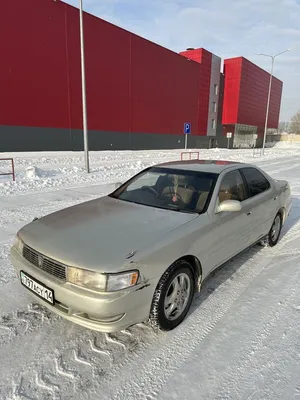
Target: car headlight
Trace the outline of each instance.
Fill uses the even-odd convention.
[[[124,273],[118,274],[105,274],[83,269],[72,267],[67,267],[67,281],[72,284],[92,290],[97,291],[104,291],[111,292],[120,290],[128,288],[133,286],[137,284],[139,276],[138,271],[132,271]]]
[[[106,275],[92,271],[77,268],[73,267],[67,267],[67,281],[75,285],[79,286],[84,287],[91,290],[105,291],[106,287]]]
[[[17,251],[21,254],[23,254],[24,243],[23,242],[19,236],[18,234],[16,237],[13,245]]]

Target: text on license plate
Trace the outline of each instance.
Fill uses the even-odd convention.
[[[33,292],[51,304],[54,304],[54,294],[53,290],[50,289],[37,282],[22,271],[21,270],[20,275],[21,283]]]

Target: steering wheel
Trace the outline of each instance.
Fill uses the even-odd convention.
[[[141,190],[145,190],[150,192],[155,195],[156,198],[159,197],[159,193],[153,188],[149,186],[143,186],[141,189]]]

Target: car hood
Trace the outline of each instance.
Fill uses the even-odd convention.
[[[197,214],[190,214],[158,209],[117,200],[107,196],[64,209],[41,218],[32,222],[21,229],[19,234],[24,243],[41,253],[66,265],[81,267],[102,272],[116,272],[129,262],[129,254],[134,253],[138,254],[139,250],[147,248],[157,242],[163,240],[165,235],[182,225],[196,218]]]

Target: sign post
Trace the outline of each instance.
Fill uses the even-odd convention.
[[[232,132],[227,132],[227,136],[226,134],[228,140],[227,147],[229,150],[230,146],[230,140],[232,137]]]
[[[188,141],[188,135],[191,134],[191,123],[187,122],[185,124],[184,122],[184,127],[185,143],[185,149],[187,149]]]

